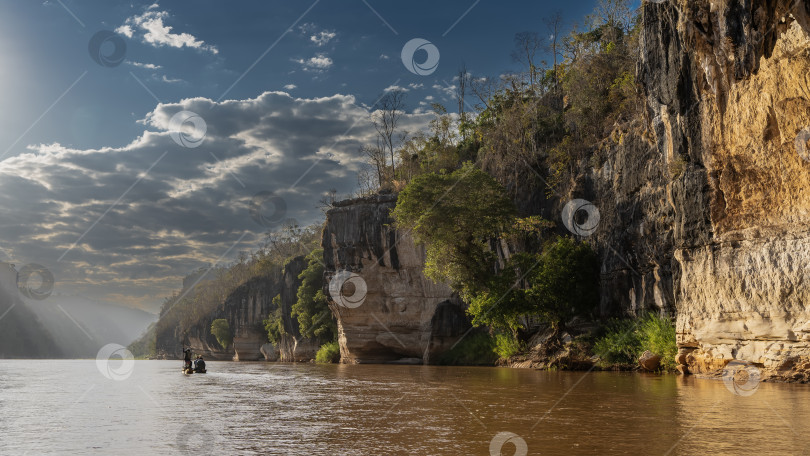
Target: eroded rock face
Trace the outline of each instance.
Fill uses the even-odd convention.
[[[313,359],[319,345],[318,340],[311,340],[300,337],[297,323],[293,324],[290,314],[301,281],[298,277],[307,264],[302,256],[289,261],[282,271],[275,271],[267,276],[257,277],[239,287],[225,299],[224,303],[213,313],[204,317],[184,334],[180,334],[178,328],[172,328],[164,333],[157,333],[157,349],[171,357],[182,357],[181,349],[182,345],[191,346],[195,353],[200,354],[207,358],[220,360],[253,361],[263,359],[287,361],[308,361]],[[279,295],[285,327],[287,333],[277,348],[269,343],[263,321],[276,309],[272,299]],[[228,321],[234,336],[233,346],[223,350],[210,331],[211,322],[222,317]]]
[[[299,323],[292,318],[291,312],[293,304],[297,301],[297,291],[302,282],[299,276],[308,264],[304,256],[300,256],[291,260],[285,265],[282,282],[283,284],[280,299],[282,311],[282,318],[286,332],[283,336],[277,348],[279,360],[287,362],[307,362],[313,360],[322,342],[317,338],[306,338],[301,335]]]
[[[732,359],[744,359],[764,368],[764,378],[798,379],[810,354],[810,174],[806,140],[798,140],[810,123],[810,3],[781,0],[769,2],[677,1],[660,4],[645,2],[640,77],[644,86],[657,149],[663,164],[684,162],[683,173],[671,177],[667,185],[667,201],[673,212],[674,265],[672,295],[676,304],[678,340],[683,352],[679,359],[692,373],[705,373],[721,368]]]
[[[424,249],[416,246],[409,235],[393,229],[389,212],[396,204],[396,195],[381,195],[337,203],[328,213],[322,240],[327,284],[340,271],[349,271],[358,275],[367,291],[344,288],[344,294],[358,298],[363,294],[362,304],[353,301],[347,306],[331,300],[330,307],[337,319],[342,363],[382,363],[416,359],[426,364],[437,361],[439,355],[453,345],[469,327],[462,304],[447,285],[434,283],[423,275]],[[324,291],[329,295],[328,284]]]
[[[169,357],[182,357],[181,346],[190,346],[196,354],[202,354],[206,359],[225,360],[257,360],[263,357],[260,351],[261,346],[268,341],[263,326],[263,321],[272,309],[272,298],[281,292],[282,275],[279,270],[269,275],[253,278],[233,291],[213,313],[201,317],[199,321],[183,334],[178,327],[169,327],[163,332],[157,332],[157,349]],[[234,337],[234,343],[226,349],[222,348],[210,331],[212,321],[221,318],[227,319]]]

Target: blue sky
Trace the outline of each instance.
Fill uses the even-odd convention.
[[[273,193],[286,202],[286,215],[306,224],[318,220],[317,200],[332,187],[344,195],[354,190],[360,160],[357,148],[374,138],[367,107],[393,84],[407,89],[408,115],[402,124],[412,132],[424,127],[430,116],[421,112],[433,101],[444,102],[451,111],[455,105],[447,90],[462,62],[475,77],[498,75],[518,68],[511,58],[514,34],[526,30],[548,35],[542,19],[559,9],[567,28],[593,10],[595,1],[560,2],[431,1],[385,2],[377,0],[337,1],[174,2],[44,1],[12,0],[3,3],[0,26],[0,261],[43,264],[55,274],[54,294],[77,295],[154,309],[188,271],[214,262],[231,260],[239,250],[255,248],[268,227],[259,225],[248,215],[251,198],[259,192]],[[431,42],[439,51],[439,64],[431,74],[417,75],[407,69],[400,56],[403,46],[414,37]],[[101,66],[90,57],[89,43],[102,30],[114,31],[127,48],[122,62],[114,66]],[[172,120],[181,110],[197,114],[205,122],[205,137],[193,148],[172,140]],[[102,56],[111,53],[116,44],[108,39],[99,51]],[[422,50],[415,57],[418,63],[426,56]]]

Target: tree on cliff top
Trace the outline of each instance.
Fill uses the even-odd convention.
[[[225,319],[217,319],[212,322],[211,329],[211,334],[214,335],[220,345],[225,349],[233,343],[233,338],[228,321]]]

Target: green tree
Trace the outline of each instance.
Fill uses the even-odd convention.
[[[306,338],[317,337],[329,341],[336,340],[337,328],[323,290],[324,281],[323,250],[318,249],[311,252],[307,257],[308,265],[299,276],[302,281],[297,293],[297,301],[292,307],[291,314],[298,322],[301,334]]]
[[[477,326],[485,325],[514,334],[525,328],[522,316],[537,316],[549,324],[558,332],[564,329],[565,323],[574,317],[588,315],[596,309],[599,299],[598,279],[599,269],[597,256],[587,243],[579,243],[570,238],[559,237],[546,245],[540,254],[521,253],[514,255],[503,270],[491,277],[486,283],[485,290],[475,294],[470,301],[468,312],[473,318],[473,324]]]
[[[226,319],[217,319],[212,322],[211,327],[211,334],[214,335],[220,345],[225,349],[232,344],[233,340],[233,336],[228,322]]]
[[[416,177],[399,195],[393,215],[398,228],[412,231],[415,241],[426,246],[427,256],[424,273],[434,281],[448,283],[451,287],[465,295],[472,292],[489,277],[496,260],[495,253],[489,248],[489,242],[512,223],[515,212],[513,203],[504,196],[504,189],[489,175],[467,162],[459,169],[449,174],[429,173]]]
[[[283,322],[283,315],[281,305],[281,298],[279,294],[273,298],[272,303],[275,309],[263,322],[266,330],[268,334],[268,338],[271,343],[278,345],[280,342],[282,337],[286,332]]]
[[[530,273],[530,286],[527,293],[539,316],[556,328],[562,329],[567,321],[576,316],[587,316],[597,309],[599,301],[599,264],[598,257],[589,244],[576,241],[568,237],[558,237],[555,241],[547,246],[539,256],[538,263],[534,273]]]

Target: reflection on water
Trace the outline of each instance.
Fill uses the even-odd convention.
[[[531,454],[803,454],[810,446],[810,388],[796,385],[763,384],[749,398],[732,394],[723,382],[685,377],[590,372],[545,372],[511,369],[406,366],[283,364],[209,362],[209,374],[182,376],[179,361],[136,361],[130,376],[121,382],[103,376],[93,360],[87,361],[0,361],[0,454],[226,454],[365,455],[388,454],[448,455],[486,455],[500,448],[505,456],[524,449]]]

